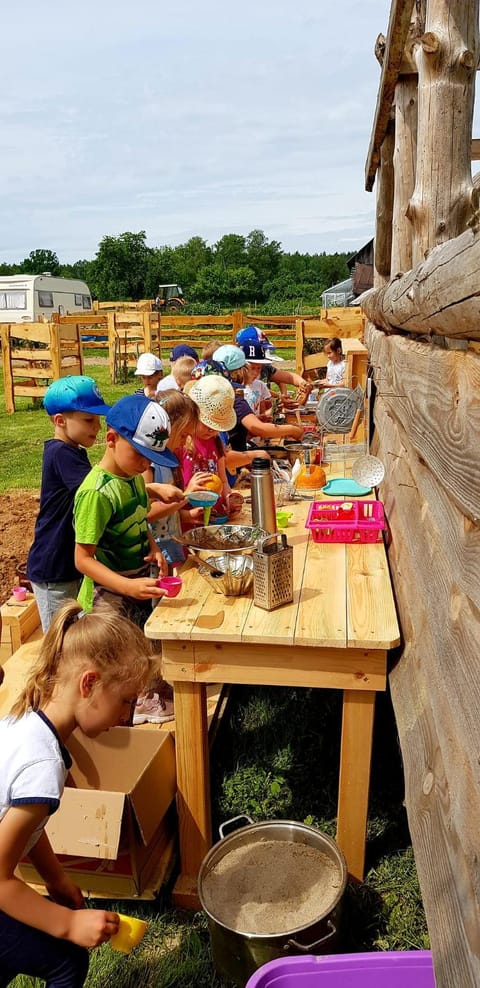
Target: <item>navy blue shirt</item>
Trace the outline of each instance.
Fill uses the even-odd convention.
[[[81,577],[74,564],[75,537],[73,523],[73,510],[74,500],[77,489],[91,469],[86,450],[57,439],[50,439],[45,442],[44,449],[39,513],[35,524],[34,539],[27,562],[27,577],[35,583],[52,582],[69,582]]]
[[[248,415],[254,414],[251,407],[245,399],[241,396],[236,396],[234,400],[234,407],[237,417],[237,422],[233,429],[229,431],[230,442],[232,449],[239,451],[245,451],[247,448],[247,439],[249,432],[242,423],[242,419]]]

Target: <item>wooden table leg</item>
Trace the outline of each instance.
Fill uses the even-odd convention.
[[[337,843],[345,854],[349,874],[358,880],[362,880],[364,871],[366,835],[375,699],[376,695],[374,691],[344,691],[340,764],[337,826]]]
[[[206,689],[205,685],[186,682],[174,682],[176,764],[177,768],[177,803],[179,822],[180,874],[175,886],[173,897],[176,905],[185,908],[200,908],[197,891],[197,876],[202,861],[211,844],[211,821],[208,736],[206,702]]]

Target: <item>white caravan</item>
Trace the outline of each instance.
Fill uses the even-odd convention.
[[[50,320],[53,312],[63,315],[91,309],[91,294],[87,284],[80,280],[57,277],[45,273],[40,275],[18,275],[0,276],[0,323],[36,322],[41,315]]]

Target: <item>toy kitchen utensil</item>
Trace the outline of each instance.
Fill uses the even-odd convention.
[[[379,458],[370,454],[370,410],[371,388],[371,378],[367,378],[366,395],[365,423],[366,433],[366,454],[359,457],[353,462],[351,471],[352,477],[358,484],[371,488],[381,483],[385,474],[385,470],[384,465]]]
[[[288,543],[285,534],[277,533],[259,540],[257,547],[253,553],[253,568],[254,604],[263,609],[270,611],[293,600],[293,548]]]

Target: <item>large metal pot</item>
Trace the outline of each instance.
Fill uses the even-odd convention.
[[[258,968],[269,961],[291,954],[320,954],[332,952],[336,945],[341,905],[347,881],[347,870],[344,856],[333,840],[314,828],[298,822],[280,820],[253,823],[247,816],[235,819],[249,820],[249,824],[223,838],[224,831],[234,820],[220,828],[221,839],[208,853],[204,859],[199,873],[198,890],[202,905],[208,917],[213,961],[220,975],[242,986]],[[246,848],[267,841],[279,841],[305,844],[321,851],[333,865],[338,878],[332,891],[331,902],[308,925],[294,927],[287,932],[276,934],[257,934],[234,928],[225,923],[224,919],[205,897],[206,880],[216,866],[238,848]]]

